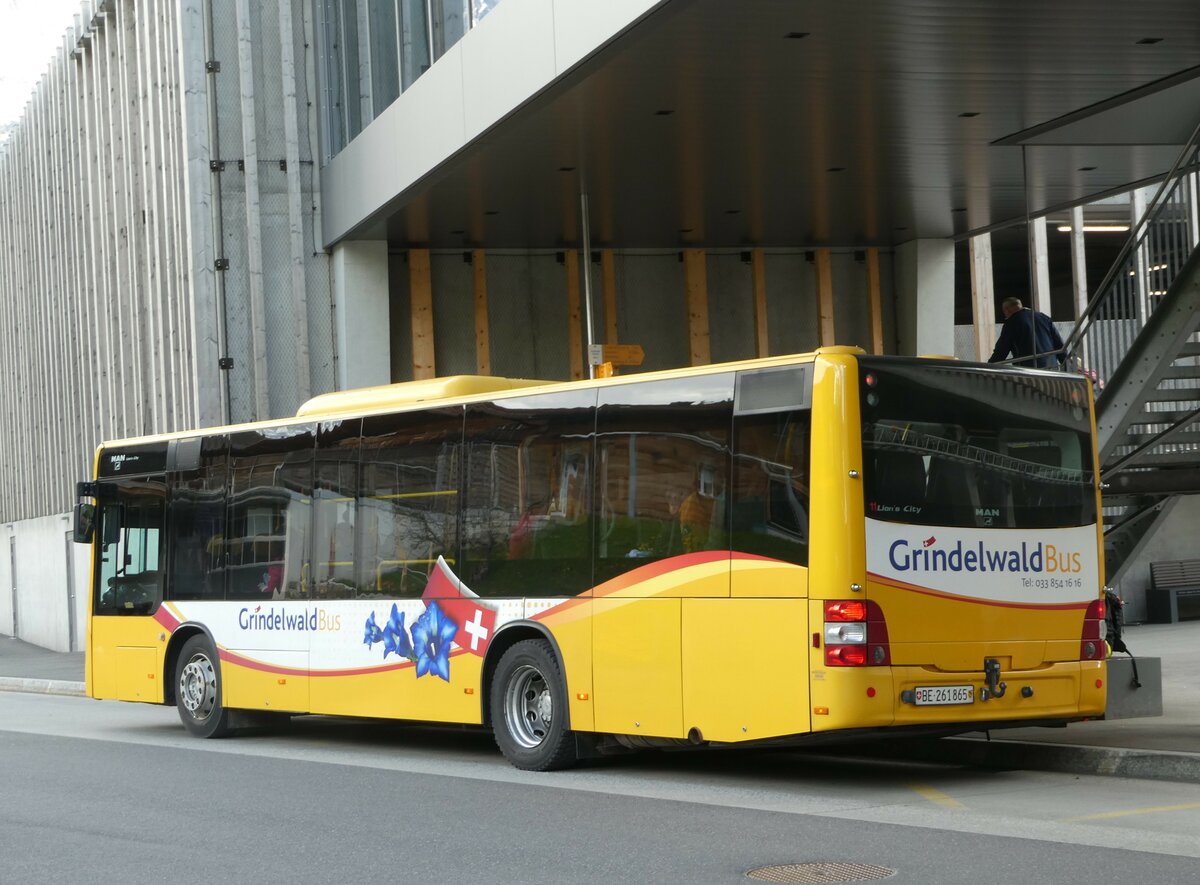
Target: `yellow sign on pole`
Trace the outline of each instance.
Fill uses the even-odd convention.
[[[603,344],[601,348],[601,362],[608,362],[620,366],[640,366],[644,359],[644,351],[642,346],[634,344]]]

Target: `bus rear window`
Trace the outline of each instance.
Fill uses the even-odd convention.
[[[1095,483],[1086,381],[1069,377],[950,366],[921,360],[902,363],[861,359],[860,376],[865,505],[867,518],[921,525],[1028,529],[1088,525],[1096,521]]]

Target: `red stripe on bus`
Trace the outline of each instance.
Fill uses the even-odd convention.
[[[172,633],[177,629],[181,622],[169,611],[165,604],[159,606],[153,617],[155,621]]]

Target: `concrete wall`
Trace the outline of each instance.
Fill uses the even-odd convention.
[[[565,271],[554,250],[489,250],[486,262],[492,373],[497,375],[565,380],[570,377],[568,341],[569,320]],[[677,249],[615,250],[614,263],[618,341],[643,345],[646,359],[640,368],[621,369],[625,373],[687,366],[689,349],[683,266]],[[769,348],[772,355],[809,351],[818,346],[815,264],[807,260],[805,248],[764,250]],[[431,259],[437,375],[475,373],[474,295],[472,271],[461,250],[434,251]],[[739,247],[706,251],[708,301],[712,362],[754,358],[755,350],[751,269]],[[837,343],[871,348],[866,266],[855,258],[855,249],[832,250],[831,258]],[[399,252],[389,257],[389,275],[392,381],[412,380],[411,311],[405,255]],[[895,353],[895,314],[891,253],[880,254],[884,352]],[[592,263],[596,342],[604,341],[606,324],[599,263]]]
[[[214,45],[205,47],[205,2],[154,3],[109,0],[85,4],[0,154],[0,325],[6,337],[0,359],[0,522],[64,511],[74,502],[73,482],[90,475],[96,444],[103,440],[293,414],[299,403],[336,385],[328,259],[320,247],[315,99],[308,83],[315,53],[310,3],[296,0],[212,4]]]
[[[1150,586],[1150,564],[1157,561],[1187,559],[1198,557],[1196,539],[1200,518],[1200,496],[1181,496],[1168,500],[1152,526],[1116,575],[1108,577],[1109,582],[1126,602],[1126,621],[1139,622],[1146,620],[1146,592]]]
[[[68,513],[21,521],[0,527],[0,631],[36,645],[62,652],[82,650],[84,646],[90,582],[89,546],[70,543],[71,517]]]

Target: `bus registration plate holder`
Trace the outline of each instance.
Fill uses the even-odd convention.
[[[952,686],[918,687],[914,689],[914,702],[916,706],[953,705],[968,705],[974,703],[974,686],[968,685],[950,685]]]

